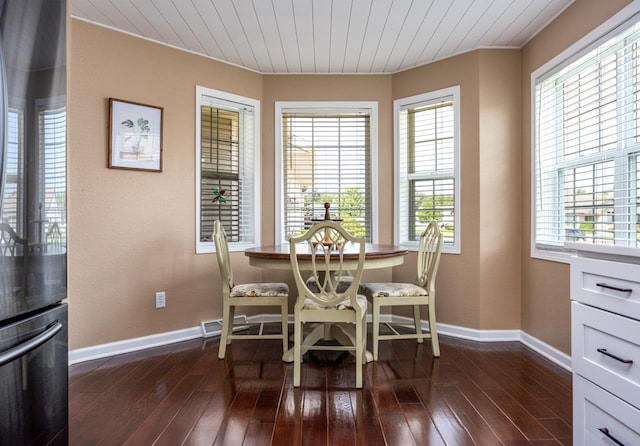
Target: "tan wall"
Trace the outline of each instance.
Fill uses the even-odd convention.
[[[531,224],[531,161],[530,157],[531,143],[531,73],[584,36],[631,2],[626,0],[578,0],[522,49],[522,212],[522,274],[523,278],[522,295],[522,330],[536,338],[568,354],[571,350],[570,320],[569,268],[566,264],[530,258]]]
[[[521,230],[521,193],[521,152],[520,148],[521,132],[520,117],[521,103],[520,50],[482,50],[480,54],[479,120],[480,136],[479,174],[480,194],[479,242],[480,246],[479,276],[480,280],[480,329],[520,329],[520,302],[521,280],[520,250]]]
[[[519,191],[520,163],[520,51],[483,50],[465,54],[394,75],[392,96],[396,99],[453,86],[460,85],[461,119],[461,254],[443,254],[437,281],[437,314],[438,322],[476,329],[517,329],[520,325],[520,195]],[[410,270],[404,268],[403,273],[412,274]],[[407,275],[404,280],[411,280],[413,276]]]
[[[478,64],[479,52],[473,52],[393,75],[393,100],[460,85],[461,155],[461,255],[442,255],[437,281],[437,316],[439,322],[472,328],[479,328],[479,237],[480,229],[478,225],[480,212],[479,205],[479,132],[478,105],[479,93]],[[407,270],[403,280],[413,280],[416,271]],[[413,255],[406,263],[414,259]]]
[[[220,317],[219,279],[214,255],[195,255],[195,84],[260,99],[262,92],[261,75],[72,19],[69,103],[69,163],[68,167],[69,201],[68,215],[70,228],[69,257],[70,349],[78,348],[197,326],[202,321]],[[164,171],[159,173],[107,169],[108,101],[110,97],[164,107],[163,159]],[[249,268],[242,254],[235,254],[238,280],[257,280],[260,276],[253,268]],[[154,306],[155,291],[166,291],[167,307],[158,311]]]

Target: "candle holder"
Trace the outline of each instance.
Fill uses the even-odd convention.
[[[328,221],[341,222],[344,220],[339,218],[337,219],[332,219],[330,215],[330,202],[325,202],[324,205],[325,211],[324,218],[321,219],[317,218],[312,219],[313,222]],[[323,246],[332,246],[335,244],[331,238],[329,233],[329,229],[325,229],[325,236],[323,240]]]

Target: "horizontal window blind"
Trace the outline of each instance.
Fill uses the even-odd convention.
[[[40,156],[40,196],[39,200],[42,205],[42,213],[43,219],[48,220],[47,228],[56,223],[59,229],[61,239],[66,240],[66,113],[66,108],[62,108],[42,110],[39,114]]]
[[[635,247],[640,246],[639,220],[640,206],[638,179],[638,159],[640,152],[639,112],[640,60],[639,55],[640,27],[636,24],[599,44],[581,57],[549,75],[535,81],[535,173],[534,177],[535,199],[535,245],[541,249],[560,249],[565,241],[576,241],[594,244],[628,246]]]
[[[454,102],[451,96],[402,106],[399,111],[399,176],[400,242],[417,242],[429,221],[436,220],[442,229],[443,235],[443,244],[452,245],[456,242],[456,198],[455,194],[456,188],[455,129]]]
[[[253,108],[243,104],[237,104],[204,96],[200,107],[200,241],[212,241],[214,221],[220,219],[230,242],[253,242],[255,224],[254,219],[254,207],[255,201],[254,192],[254,149],[255,117]]]
[[[13,109],[9,109],[7,115],[7,132],[6,161],[4,173],[5,177],[5,181],[2,200],[2,210],[1,221],[8,224],[20,235],[24,237],[26,233],[22,219],[23,211],[22,207],[24,190],[24,137],[23,112]]]
[[[288,110],[282,113],[283,184],[284,188],[283,202],[285,239],[304,232],[313,224],[314,219],[323,219],[325,211],[324,202],[330,203],[331,218],[342,219],[342,225],[355,235],[362,236],[371,242],[371,157],[370,114],[360,111],[324,112],[320,110],[299,112]]]

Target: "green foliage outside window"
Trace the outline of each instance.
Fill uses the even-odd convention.
[[[434,220],[439,222],[443,222],[443,211],[453,209],[454,203],[454,199],[453,195],[439,195],[427,196],[419,195],[415,201],[420,204],[417,207],[416,216],[419,222],[424,223]]]

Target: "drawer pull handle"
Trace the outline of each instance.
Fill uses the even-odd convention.
[[[598,348],[597,350],[598,352],[614,359],[623,363],[628,364],[633,364],[633,360],[629,359],[624,359],[608,352],[607,349],[602,348]]]
[[[625,446],[625,445],[610,434],[608,428],[604,427],[605,428],[599,428],[598,430],[600,431],[607,437],[616,444],[620,446]]]
[[[610,289],[616,291],[628,293],[632,292],[633,290],[629,288],[622,288],[606,284],[607,283],[596,283],[597,286],[604,288]]]

